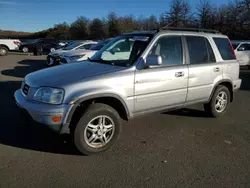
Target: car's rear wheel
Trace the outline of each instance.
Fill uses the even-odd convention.
[[[230,94],[229,90],[226,86],[220,85],[219,85],[214,92],[214,93],[209,103],[205,104],[204,107],[205,111],[209,113],[210,115],[214,117],[218,117],[224,115],[228,108],[230,101]]]
[[[27,53],[29,51],[28,47],[23,47],[22,50],[22,52]]]
[[[90,155],[98,153],[104,151],[110,147],[119,137],[122,127],[121,119],[117,111],[110,106],[105,104],[96,103],[91,105],[86,111],[77,124],[74,133],[74,141],[76,146],[81,153],[86,155]]]
[[[0,46],[0,56],[4,56],[8,54],[8,49],[6,47],[2,46]]]

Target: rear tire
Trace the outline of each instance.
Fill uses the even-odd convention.
[[[6,47],[2,46],[0,46],[0,56],[4,56],[8,54],[8,49]]]
[[[230,94],[229,90],[226,86],[222,85],[219,85],[214,92],[212,97],[209,103],[205,104],[204,103],[204,108],[207,113],[213,117],[219,117],[225,114],[228,108],[230,101]]]
[[[114,144],[119,137],[122,130],[122,124],[121,119],[117,111],[110,106],[105,104],[98,103],[94,104],[91,104],[85,112],[77,124],[74,131],[70,131],[74,133],[74,142],[78,150],[83,154],[88,155],[92,155],[107,150],[110,146]]]

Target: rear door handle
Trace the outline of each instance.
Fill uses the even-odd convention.
[[[219,67],[215,67],[214,70],[214,72],[219,72],[220,70],[220,68]]]
[[[176,72],[175,75],[175,77],[183,77],[184,76],[184,72]]]

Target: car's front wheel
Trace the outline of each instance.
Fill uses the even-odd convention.
[[[105,104],[97,103],[95,104],[91,104],[79,121],[74,131],[74,142],[77,148],[82,154],[89,155],[95,154],[104,151],[110,147],[119,137],[122,127],[121,119],[117,111],[110,106]]]
[[[29,51],[28,47],[23,47],[22,50],[22,52],[27,53]]]
[[[214,117],[218,117],[223,115],[227,111],[230,101],[230,94],[229,90],[226,86],[222,85],[219,85],[214,92],[212,97],[209,103],[205,104],[204,107],[205,111],[207,112]]]

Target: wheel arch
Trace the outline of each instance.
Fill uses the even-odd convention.
[[[88,107],[90,104],[97,103],[103,103],[109,105],[115,109],[119,114],[122,119],[127,120],[131,117],[130,116],[129,110],[124,100],[119,96],[115,94],[103,94],[99,95],[92,95],[88,97],[84,97],[79,99],[76,101],[75,102],[67,116],[66,122],[62,128],[63,132],[62,130],[63,133],[75,126],[75,125],[79,120],[82,115]]]
[[[233,100],[233,84],[231,80],[225,79],[220,81],[214,86],[214,87],[209,98],[209,102],[210,101],[215,91],[219,85],[223,85],[227,87],[229,89],[230,95],[230,102],[234,101]]]
[[[0,44],[0,47],[4,47],[7,48],[8,52],[10,50],[8,46],[4,44]]]

